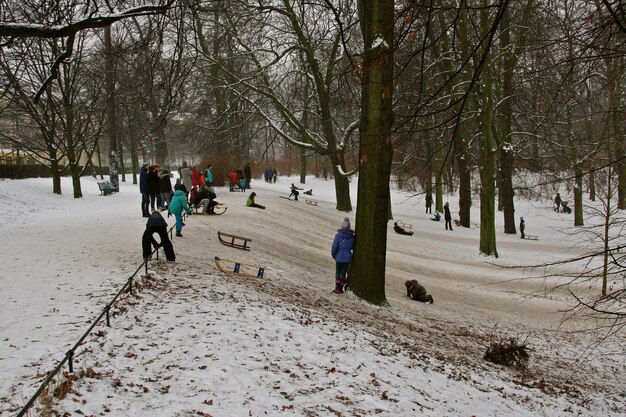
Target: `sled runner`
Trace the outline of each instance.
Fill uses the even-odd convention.
[[[236,261],[222,259],[221,260],[219,256],[215,256],[215,263],[219,270],[223,272],[228,274],[235,275],[248,278],[264,278],[265,268],[261,266],[241,263]],[[223,268],[222,262],[231,263],[234,265],[232,270]],[[244,269],[248,270],[252,269],[257,271],[255,276],[253,273],[244,272]]]
[[[250,245],[251,239],[249,238],[243,237],[222,232],[218,230],[218,237],[221,243],[227,246],[244,250],[250,250],[249,243]]]
[[[225,213],[228,207],[226,205],[222,204],[218,204],[213,207],[213,211],[215,212],[210,215],[221,215]],[[200,210],[203,206],[196,206],[198,207],[193,207],[194,211],[195,214],[204,215],[208,215],[210,214],[203,211],[201,213]]]
[[[318,206],[318,202],[313,200],[305,199],[305,202],[310,205],[317,206]]]
[[[281,198],[286,199],[292,201],[298,201],[296,200],[292,200],[291,198],[284,196],[278,196]]]

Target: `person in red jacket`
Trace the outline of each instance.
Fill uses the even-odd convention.
[[[229,174],[228,174],[230,189],[230,191],[235,191],[234,189],[235,185],[238,185],[239,177],[237,173],[233,171]]]
[[[192,189],[195,185],[199,187],[204,184],[203,183],[201,176],[201,174],[196,166],[192,167],[192,175],[191,179]]]

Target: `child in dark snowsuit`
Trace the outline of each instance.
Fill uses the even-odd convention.
[[[167,260],[173,262],[175,261],[175,255],[172,243],[169,239],[167,231],[167,223],[160,212],[156,211],[149,215],[146,225],[146,229],[142,237],[143,259],[148,260],[152,252],[151,247],[152,246],[156,249],[161,246],[163,247]],[[160,236],[160,243],[155,240],[153,236],[154,232]]]
[[[350,226],[350,221],[348,217],[345,217],[338,232],[335,236],[332,245],[331,254],[336,263],[335,289],[333,292],[338,294],[344,292],[347,284],[347,274],[348,268],[352,260],[352,251],[354,247],[354,242],[355,238],[354,233]]]
[[[448,226],[450,231],[454,230],[452,228],[451,220],[452,220],[448,202],[446,202],[444,206],[444,213],[445,225],[445,229],[448,230]]]
[[[396,233],[404,235],[409,235],[409,236],[413,235],[413,232],[409,230],[407,230],[402,227],[398,225],[398,222],[395,222],[394,225],[394,229],[396,232]]]
[[[523,239],[525,238],[525,222],[523,217],[520,217],[520,222],[519,227],[522,240]]]

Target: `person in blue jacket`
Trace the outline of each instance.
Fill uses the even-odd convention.
[[[205,174],[205,184],[210,187],[211,187],[213,183],[213,179],[212,166],[210,165],[208,165]]]
[[[340,228],[334,238],[332,245],[331,253],[333,258],[336,262],[335,290],[333,292],[337,294],[343,293],[347,284],[347,275],[348,269],[352,261],[352,252],[354,247],[355,235],[351,227],[349,218],[345,217]]]
[[[172,198],[168,207],[168,213],[173,214],[176,219],[176,236],[182,237],[182,230],[183,224],[182,219],[182,215],[183,209],[189,215],[191,214],[191,210],[187,202],[187,198],[185,194],[182,190],[176,190]]]

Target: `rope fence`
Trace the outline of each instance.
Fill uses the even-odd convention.
[[[105,306],[103,310],[77,342],[67,351],[64,357],[55,368],[53,371],[51,371],[41,384],[39,388],[21,410],[17,416],[18,417],[24,416],[50,383],[58,374],[66,363],[68,364],[69,373],[73,373],[73,357],[76,351],[95,327],[98,324],[105,318],[107,327],[111,327],[110,322],[110,309],[118,299],[126,290],[133,296],[133,280],[142,269],[145,268],[145,273],[148,274],[148,265],[149,259],[145,259],[142,263],[128,279],[121,289],[115,295],[111,301]],[[156,254],[156,260],[159,260],[159,250],[162,246],[160,245],[152,251],[150,255]],[[176,226],[172,226],[169,230],[170,240],[172,239],[173,230]]]

